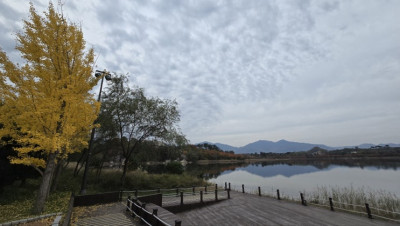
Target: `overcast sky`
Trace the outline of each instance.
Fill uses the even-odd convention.
[[[129,73],[130,82],[144,88],[148,95],[177,100],[181,114],[180,128],[192,143],[207,141],[240,146],[259,140],[277,141],[281,139],[300,142],[319,143],[333,146],[356,145],[363,143],[400,143],[400,22],[400,0],[346,0],[340,1],[270,0],[190,0],[128,1],[62,0],[64,16],[82,26],[87,45],[94,48],[98,57],[95,69],[106,69],[119,74]],[[0,46],[13,60],[18,61],[18,54],[15,50],[15,33],[22,30],[22,20],[28,18],[29,0],[0,0]],[[47,9],[48,0],[33,0],[38,13]]]

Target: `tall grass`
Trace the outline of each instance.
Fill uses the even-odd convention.
[[[329,197],[331,197],[334,203],[334,207],[359,212],[365,212],[365,203],[368,203],[370,207],[373,214],[379,215],[396,219],[400,219],[400,200],[395,194],[388,192],[384,190],[372,190],[372,189],[363,187],[355,188],[353,186],[345,187],[334,187],[318,186],[313,192],[307,195],[310,202],[316,204],[329,205]]]
[[[113,172],[106,172],[102,173],[102,179],[95,185],[100,189],[104,191],[121,190],[128,190],[139,189],[143,190],[147,189],[166,188],[186,187],[199,186],[203,186],[208,184],[205,180],[184,173],[179,175],[175,174],[150,174],[143,171],[138,170],[136,171],[131,171],[127,173],[124,188],[120,188],[120,177],[118,173],[117,175]]]

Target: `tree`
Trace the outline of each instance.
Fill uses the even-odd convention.
[[[48,196],[57,162],[72,153],[80,150],[88,144],[89,132],[99,111],[99,105],[89,92],[95,85],[97,81],[91,75],[94,54],[92,48],[85,52],[85,43],[81,28],[75,24],[67,22],[63,15],[55,11],[54,7],[50,2],[48,10],[43,17],[37,14],[33,5],[30,6],[30,19],[24,21],[23,32],[17,34],[17,48],[25,62],[23,65],[15,64],[9,60],[5,52],[0,49],[0,97],[3,104],[0,108],[0,122],[4,125],[0,132],[0,137],[9,136],[21,146],[15,149],[18,153],[17,157],[11,159],[11,163],[28,165],[34,167],[42,176],[42,180],[33,209],[33,213],[37,214],[43,211],[45,201]]]
[[[121,186],[123,187],[128,165],[131,157],[138,145],[147,139],[175,140],[180,142],[184,140],[177,130],[176,124],[180,119],[176,101],[162,100],[158,98],[147,98],[144,93],[144,89],[131,89],[125,76],[120,76],[114,76],[112,85],[108,87],[103,97],[101,112],[99,117],[100,131],[105,137],[119,137],[123,157],[125,158],[124,163],[123,173],[121,177]]]

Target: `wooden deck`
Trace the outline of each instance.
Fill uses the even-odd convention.
[[[349,225],[353,226],[360,225],[366,226],[371,225],[400,225],[394,222],[385,221],[374,219],[370,219],[366,216],[361,216],[350,214],[343,212],[331,211],[327,209],[311,206],[303,206],[299,203],[295,203],[287,201],[280,201],[276,199],[231,191],[231,199],[223,201],[210,205],[176,214],[182,221],[182,225],[305,225],[309,226],[332,225]]]
[[[111,204],[100,205],[81,207],[75,207],[73,213],[73,219],[71,223],[72,226],[76,225],[77,226],[86,226],[117,225],[121,226],[128,225],[141,225],[137,219],[133,219],[130,215],[125,212],[126,208],[124,203],[113,203]]]
[[[334,212],[320,207],[310,206],[304,206],[298,203],[266,197],[260,197],[257,195],[247,194],[231,191],[231,199],[224,200],[211,204],[201,205],[197,208],[190,209],[179,213],[174,214],[165,209],[150,203],[146,204],[146,208],[149,212],[153,212],[153,208],[158,208],[158,216],[170,225],[174,225],[176,219],[180,219],[183,225],[308,225],[306,226],[321,225],[348,225],[355,226],[360,225],[364,226],[381,225],[400,225],[398,223],[376,219],[369,219],[366,215],[357,215],[336,211]],[[125,202],[89,207],[80,207],[74,208],[75,216],[72,225],[141,225],[138,218],[133,218],[126,210]],[[187,200],[186,204],[191,202],[196,200]]]

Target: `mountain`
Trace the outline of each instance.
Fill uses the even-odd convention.
[[[225,151],[233,151],[238,154],[243,154],[259,152],[266,152],[283,153],[290,152],[307,151],[315,147],[318,147],[327,150],[334,150],[346,148],[353,148],[356,146],[336,147],[332,147],[321,144],[315,144],[295,142],[290,141],[282,140],[276,142],[265,140],[260,140],[255,142],[248,144],[242,147],[235,147],[230,145],[219,143],[203,142],[201,143],[206,143],[213,144],[217,146],[221,149]],[[357,147],[362,148],[369,148],[377,145],[373,144],[362,144]],[[394,144],[390,143],[389,146],[392,147],[400,147],[400,144]],[[378,144],[381,146],[385,146],[387,144]]]
[[[237,147],[231,146],[226,144],[218,143],[214,143],[206,141],[202,141],[204,142],[198,143],[195,145],[200,144],[202,144],[207,143],[212,145],[216,145],[219,148],[224,151],[232,151],[236,152],[240,149]]]
[[[275,142],[264,140],[260,140],[253,143],[248,144],[242,147],[240,147],[237,153],[244,153],[265,152],[284,153],[288,152],[307,151],[315,147],[319,147],[323,149],[330,150],[334,150],[335,148],[320,144],[314,144],[304,143],[294,142],[283,140],[282,140]]]
[[[376,145],[368,143],[363,143],[365,144],[361,144],[357,147],[359,148],[364,149],[366,149]]]
[[[219,147],[221,149],[225,151],[234,151],[236,153],[239,149],[240,148],[236,147],[220,143],[215,143],[215,145]]]

